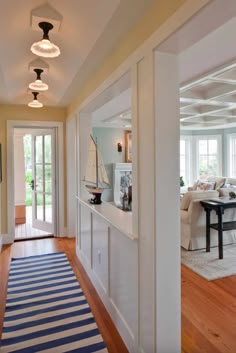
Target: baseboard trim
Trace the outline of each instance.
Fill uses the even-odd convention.
[[[135,339],[134,335],[132,331],[125,320],[120,311],[115,304],[112,299],[108,294],[108,293],[104,288],[97,276],[97,275],[90,266],[89,262],[85,256],[82,251],[77,248],[77,255],[83,266],[87,274],[92,282],[108,312],[111,317],[125,344],[127,348],[130,353],[138,353],[138,348],[135,342],[139,340]]]

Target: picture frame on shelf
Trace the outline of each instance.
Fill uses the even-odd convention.
[[[132,131],[125,131],[125,162],[127,163],[131,163],[132,161]]]

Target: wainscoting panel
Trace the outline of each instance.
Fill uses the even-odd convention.
[[[102,285],[105,292],[108,293],[108,226],[107,222],[100,217],[92,213],[93,225],[93,230],[92,234],[93,238],[93,246],[92,250],[93,256],[93,269]]]
[[[80,205],[80,213],[81,211],[80,219],[83,220],[80,225],[81,233],[80,235],[81,239],[81,249],[83,253],[83,255],[86,259],[90,267],[92,266],[92,262],[91,264],[92,258],[91,253],[92,249],[91,244],[91,213],[88,207],[86,207],[82,205]]]
[[[138,273],[137,242],[132,241],[128,241],[127,237],[111,226],[110,239],[110,295],[116,307],[120,312],[126,323],[133,335],[137,332],[138,316]]]

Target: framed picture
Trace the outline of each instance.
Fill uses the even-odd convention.
[[[132,132],[130,131],[125,131],[125,161],[128,162],[132,162]]]

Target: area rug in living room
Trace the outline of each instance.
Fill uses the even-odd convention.
[[[181,249],[181,262],[195,272],[209,281],[212,280],[230,276],[232,275],[236,275],[236,244],[224,246],[223,250],[224,254],[224,258],[220,260],[218,257],[218,247],[211,248],[211,252],[206,252],[205,249],[200,250],[188,251],[182,248]]]
[[[103,353],[107,352],[105,344],[99,331],[92,313],[68,260],[64,253],[54,253],[43,255],[12,259],[9,274],[6,304],[0,353],[6,353],[13,352],[18,353],[51,352],[89,353],[96,352]]]

